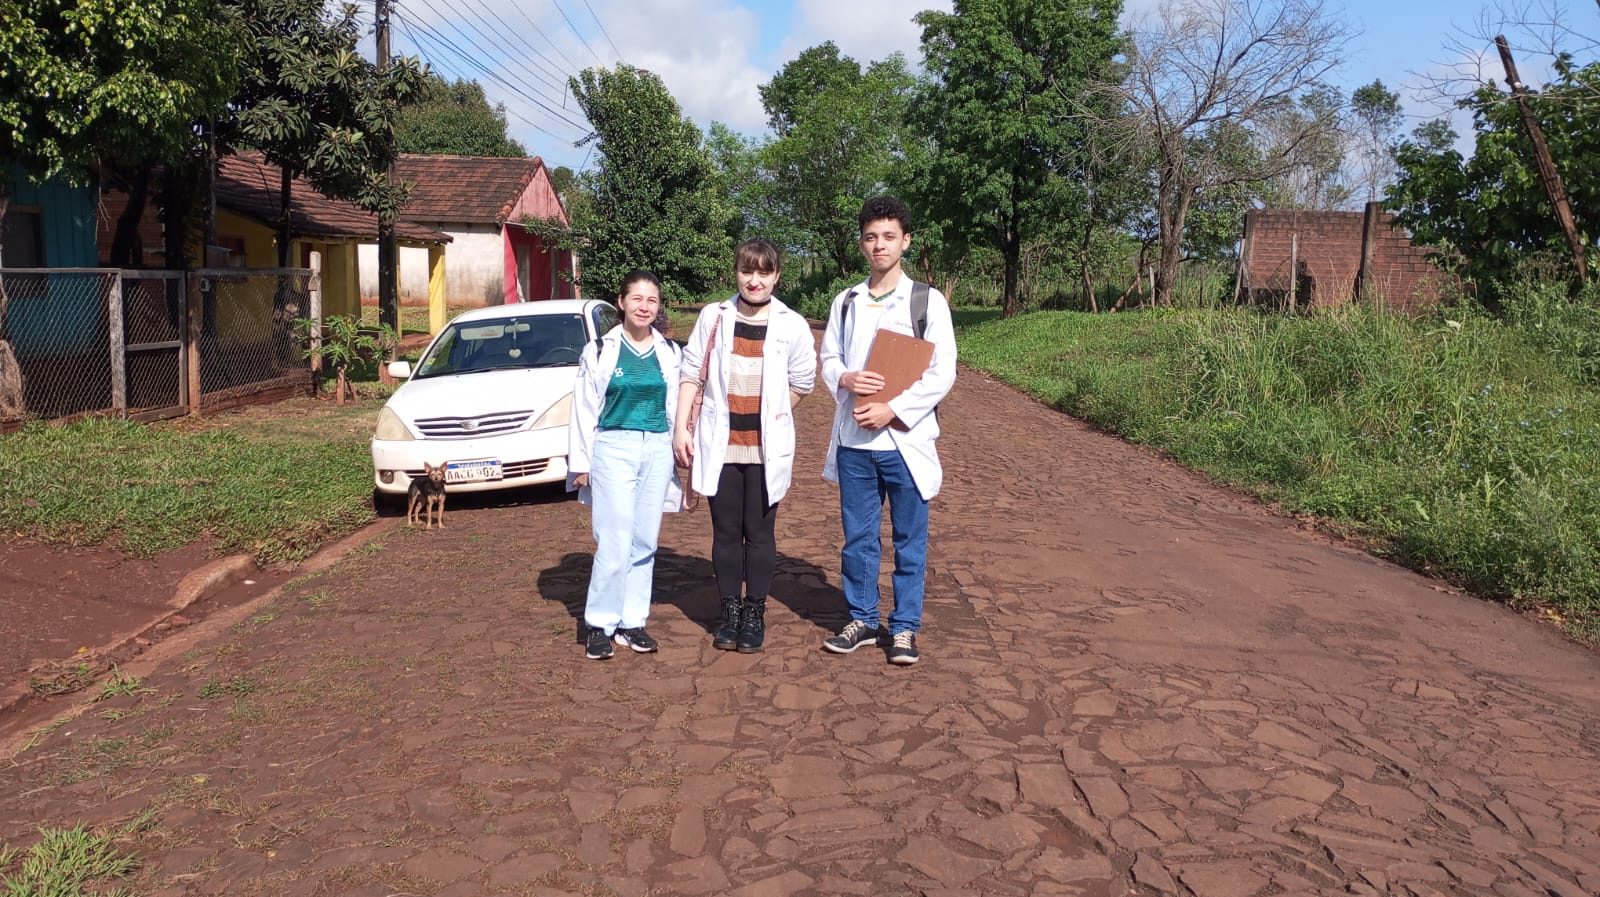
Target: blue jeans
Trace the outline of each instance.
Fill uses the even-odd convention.
[[[605,429],[596,434],[591,460],[590,481],[592,508],[592,525],[596,546],[583,619],[588,626],[612,634],[619,628],[644,627],[651,604],[654,564],[665,499],[673,467],[670,432],[650,433],[635,430]]]
[[[892,578],[894,606],[888,622],[890,634],[920,631],[923,604],[930,504],[922,498],[899,451],[870,451],[839,446],[836,459],[844,537],[841,564],[843,588],[852,619],[878,626],[879,585],[878,579],[882,550],[879,536],[884,498],[888,497],[895,564]]]

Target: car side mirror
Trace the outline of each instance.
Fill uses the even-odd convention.
[[[389,376],[399,380],[408,379],[412,374],[412,369],[409,361],[403,360],[388,362],[387,369]]]

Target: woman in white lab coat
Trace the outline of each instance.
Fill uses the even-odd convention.
[[[807,320],[773,296],[781,271],[781,256],[774,242],[761,237],[743,242],[735,253],[737,296],[703,308],[685,347],[674,435],[674,454],[679,465],[691,469],[691,488],[708,498],[713,527],[712,559],[723,615],[712,637],[715,648],[753,654],[763,647],[765,606],[776,566],[775,514],[791,483],[796,439],[793,407],[814,388],[816,370],[815,344]],[[693,434],[689,431],[696,393],[704,396]]]

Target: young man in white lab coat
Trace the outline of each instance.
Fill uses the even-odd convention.
[[[949,306],[941,292],[914,281],[901,270],[901,259],[911,242],[910,211],[897,199],[883,196],[866,201],[859,216],[860,247],[870,263],[868,280],[839,294],[832,303],[820,353],[823,379],[838,402],[823,476],[839,484],[844,543],[841,555],[841,577],[851,620],[839,633],[823,641],[825,651],[847,654],[868,643],[886,644],[889,663],[906,666],[919,661],[916,637],[921,627],[929,522],[929,502],[940,490],[943,475],[935,444],[940,432],[936,408],[955,383],[957,352]],[[920,378],[900,395],[883,402],[869,401],[885,384],[881,374],[864,368],[875,334],[882,328],[933,342],[932,359]],[[885,634],[879,620],[880,526],[885,495],[888,499],[894,550],[893,607]],[[857,396],[870,399],[857,406]]]

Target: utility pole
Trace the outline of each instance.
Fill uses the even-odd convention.
[[[397,279],[398,256],[394,216],[392,212],[379,212],[377,261],[380,323],[392,327],[398,333],[400,328]],[[376,65],[380,75],[387,72],[390,64],[389,0],[375,0]],[[396,175],[392,161],[388,173],[388,180],[392,184]]]
[[[1500,34],[1495,41],[1506,72],[1506,79],[1532,143],[1538,174],[1571,250],[1580,283],[1587,283],[1587,267],[1583,240],[1577,229],[1569,201],[1541,128],[1534,116],[1528,101],[1526,88],[1520,79],[1506,38]]]

